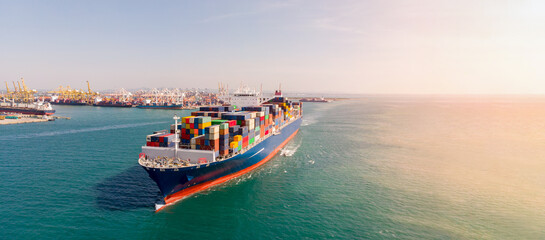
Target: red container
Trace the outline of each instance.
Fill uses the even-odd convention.
[[[216,140],[209,140],[210,142],[210,146],[218,146],[219,148],[219,139],[214,139]]]
[[[194,128],[194,123],[190,123],[190,129],[194,129],[195,127]]]
[[[152,146],[153,145],[152,142],[146,142],[146,146]]]
[[[237,125],[237,121],[235,120],[230,120],[229,122],[228,120],[229,126],[230,127]]]

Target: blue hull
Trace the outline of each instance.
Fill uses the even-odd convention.
[[[302,117],[287,125],[281,129],[281,133],[277,135],[272,135],[249,150],[243,153],[222,161],[210,163],[208,166],[204,165],[177,169],[161,169],[145,167],[144,168],[152,179],[156,182],[167,203],[170,198],[178,193],[190,192],[188,195],[196,191],[184,191],[190,188],[196,188],[200,185],[209,183],[215,180],[228,178],[231,175],[246,171],[268,160],[270,155],[276,152],[281,145],[283,144],[298,131],[302,121]],[[184,196],[175,196],[178,198]]]

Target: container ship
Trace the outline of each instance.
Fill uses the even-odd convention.
[[[112,101],[101,101],[93,104],[93,106],[102,107],[118,107],[129,108],[133,107],[132,103],[130,102]]]
[[[15,113],[33,115],[54,115],[55,111],[48,102],[23,103],[6,102],[2,102],[0,105],[0,112],[5,113]]]
[[[51,104],[56,105],[87,105],[89,104],[85,101],[80,100],[62,99],[57,99],[55,100],[50,102]]]
[[[293,102],[281,96],[278,90],[276,96],[261,103],[262,97],[254,93],[235,93],[232,99],[231,105],[205,107],[201,107],[190,115],[182,118],[178,124],[179,117],[174,117],[176,123],[170,126],[170,131],[164,130],[147,136],[146,145],[142,147],[138,162],[156,183],[164,199],[155,206],[157,211],[190,195],[244,174],[260,166],[271,159],[279,150],[297,134],[302,121],[302,105],[298,102]]]
[[[146,109],[165,109],[176,110],[180,110],[184,108],[182,104],[164,103],[147,103],[145,104],[141,104],[136,106],[137,108]]]

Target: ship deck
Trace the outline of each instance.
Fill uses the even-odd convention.
[[[138,163],[142,166],[148,168],[163,169],[161,170],[170,169],[178,169],[205,166],[209,165],[212,163],[216,163],[224,161],[246,152],[265,140],[279,132],[284,128],[289,125],[295,121],[300,118],[292,118],[289,122],[280,127],[277,131],[267,135],[238,152],[234,154],[230,154],[224,157],[217,157],[214,162],[200,163],[191,163],[184,159],[169,157],[158,157],[154,158],[140,157]],[[201,151],[206,151],[205,149]]]

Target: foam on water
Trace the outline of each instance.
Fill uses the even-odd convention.
[[[294,155],[302,144],[302,142],[300,138],[299,141],[295,142],[294,143],[295,139],[290,142],[285,146],[285,147],[281,149],[280,154],[282,156],[290,157]]]

